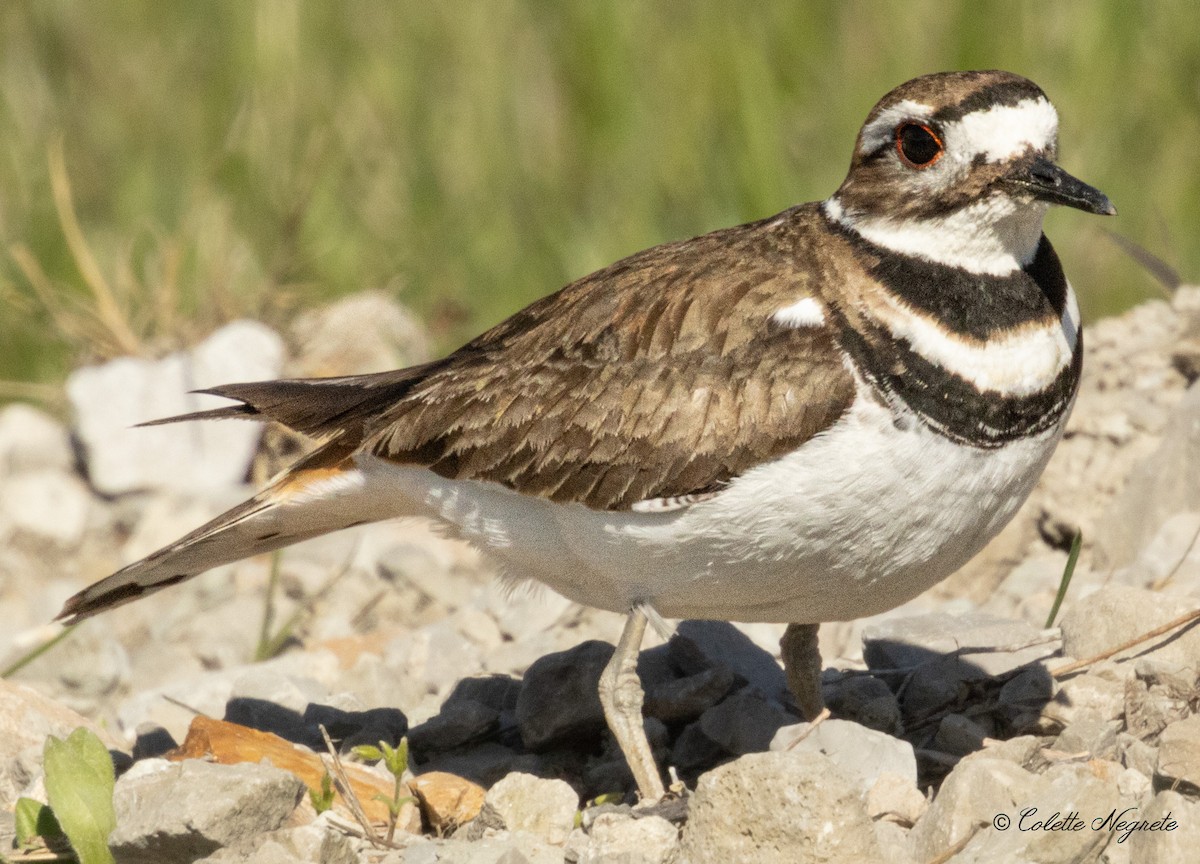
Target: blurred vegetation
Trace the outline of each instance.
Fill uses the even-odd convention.
[[[825,197],[841,182],[859,124],[879,95],[915,74],[951,68],[1008,68],[1040,82],[1061,110],[1063,164],[1107,192],[1122,212],[1114,221],[1056,210],[1048,226],[1092,319],[1158,293],[1152,281],[1103,235],[1115,229],[1195,279],[1200,273],[1200,10],[1193,0],[1045,2],[910,0],[905,4],[831,0],[741,5],[712,0],[647,4],[537,0],[473,2],[307,3],[285,0],[164,3],[158,0],[9,2],[0,4],[0,369],[10,395],[42,392],[21,382],[56,383],[79,360],[128,350],[161,351],[240,314],[280,322],[294,309],[364,288],[387,288],[424,315],[445,349],[575,277],[646,246],[771,214],[795,202]]]

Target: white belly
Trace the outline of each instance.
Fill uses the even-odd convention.
[[[397,513],[417,513],[437,518],[502,561],[511,578],[534,578],[577,602],[622,613],[638,602],[648,602],[665,617],[808,623],[851,619],[883,611],[907,601],[957,570],[998,533],[1029,494],[1057,443],[1061,428],[990,451],[965,447],[938,436],[914,420],[898,429],[888,408],[861,399],[856,408],[831,429],[794,452],[745,473],[714,498],[683,509],[658,513],[602,512],[524,496],[493,483],[449,480],[422,468],[404,467],[368,458],[361,465],[368,484],[397,502]]]

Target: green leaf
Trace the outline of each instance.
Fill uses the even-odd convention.
[[[14,811],[16,840],[19,846],[26,847],[36,842],[37,838],[53,838],[66,837],[63,831],[49,806],[33,799],[22,797],[16,802]]]
[[[372,799],[383,803],[387,807],[393,819],[397,816],[400,808],[400,804],[396,802],[394,798],[377,792]]]
[[[402,737],[397,748],[393,749],[384,744],[386,760],[386,766],[391,774],[398,779],[402,776],[407,768],[408,758],[408,743],[406,737]]]
[[[397,816],[404,805],[410,803],[416,803],[417,799],[413,796],[390,797],[381,793],[376,793],[372,798],[385,804],[389,810],[393,819]]]
[[[308,790],[310,799],[315,811],[319,814],[331,809],[334,799],[333,780],[327,769],[321,778],[320,791],[311,788]]]
[[[48,736],[44,750],[45,786],[50,805],[69,840],[81,864],[113,864],[114,860],[106,842],[116,823],[112,799],[115,780],[112,762],[107,749],[95,734],[82,727],[71,733],[66,740]]]
[[[1054,624],[1072,578],[1080,553],[1082,541],[1082,531],[1077,531],[1071,545],[1068,559],[1058,589],[1044,628],[1049,629]]]
[[[377,761],[382,760],[384,756],[380,749],[371,745],[359,745],[352,748],[352,752],[361,759],[365,761]]]

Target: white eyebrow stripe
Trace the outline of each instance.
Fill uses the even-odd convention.
[[[806,327],[820,327],[826,322],[823,308],[819,302],[810,297],[804,297],[798,301],[774,312],[770,318],[775,321],[786,326],[799,328]]]
[[[1057,142],[1058,114],[1049,101],[1041,97],[1022,100],[1014,105],[999,105],[965,114],[960,120],[944,123],[942,129],[947,149],[970,158],[982,156],[989,162],[1000,162],[1029,150],[1053,150]]]
[[[892,141],[896,126],[906,120],[926,120],[934,114],[934,107],[909,100],[904,100],[884,110],[863,129],[859,154],[864,155],[872,152],[881,146]]]

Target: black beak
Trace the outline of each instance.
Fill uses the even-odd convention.
[[[1071,207],[1099,215],[1116,215],[1116,209],[1107,196],[1095,188],[1081,181],[1044,157],[1039,156],[1031,162],[1024,165],[1007,178],[1007,182],[1040,200]]]

